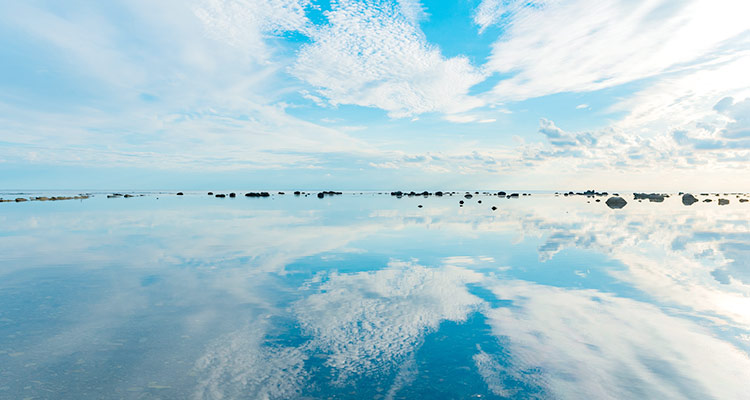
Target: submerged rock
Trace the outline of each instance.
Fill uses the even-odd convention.
[[[627,201],[621,197],[613,196],[608,199],[605,203],[609,208],[614,209],[620,209],[624,207],[627,203]]]
[[[682,202],[685,206],[689,206],[699,201],[699,200],[689,193],[686,193],[682,195]]]

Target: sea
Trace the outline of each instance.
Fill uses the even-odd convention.
[[[614,193],[587,195],[520,191],[518,197],[499,196],[497,189],[394,196],[389,192],[301,193],[270,191],[268,196],[246,197],[247,190],[229,191],[187,191],[179,195],[174,191],[116,192],[0,191],[0,199],[86,194],[86,199],[0,203],[0,399],[750,399],[750,206],[744,193],[692,193],[700,201],[685,206],[679,193],[670,193],[661,201],[618,192],[628,204],[614,209],[605,203]]]

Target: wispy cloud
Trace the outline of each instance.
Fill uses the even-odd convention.
[[[719,2],[706,0],[637,2],[622,0],[537,1],[533,2],[486,0],[481,3],[475,20],[482,28],[502,21],[506,30],[495,44],[487,66],[489,70],[513,74],[511,78],[500,81],[494,89],[495,95],[502,99],[523,99],[567,91],[580,92],[601,89],[675,70],[700,61],[747,30],[746,20],[742,16],[750,12],[750,4],[741,0],[727,0]]]

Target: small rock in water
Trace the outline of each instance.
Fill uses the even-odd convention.
[[[465,203],[463,202],[465,201],[461,200],[460,199],[459,204],[463,205]]]
[[[699,201],[699,200],[689,193],[686,193],[682,195],[682,202],[685,206],[689,206]]]
[[[236,197],[236,193],[230,193],[229,196],[230,198],[234,198]]]
[[[613,196],[615,197],[610,197],[605,203],[609,208],[614,209],[620,209],[624,207],[627,203],[627,201],[621,197]]]
[[[703,202],[708,202],[706,203],[711,202],[712,202],[712,199],[704,199]]]
[[[423,208],[423,205],[419,204],[421,205],[418,205],[418,208]]]
[[[739,202],[744,203],[750,201],[750,200],[746,199],[742,198],[744,199],[740,199]]]
[[[218,198],[224,198],[227,196],[224,194],[216,194],[215,197]]]
[[[318,194],[317,192],[317,197],[322,199],[325,196],[323,192],[319,192]]]
[[[725,205],[729,204],[729,200],[727,199],[720,198],[718,201],[718,205]]]
[[[637,200],[643,200],[647,199],[651,202],[663,202],[666,196],[666,195],[654,193],[647,194],[645,193],[634,193],[634,199]]]
[[[207,195],[212,196],[213,194],[213,192],[208,192]]]
[[[176,195],[180,196],[184,195],[183,192],[177,192]]]
[[[492,206],[491,208],[493,211],[497,210],[497,207],[496,206]]]
[[[483,202],[480,200],[478,200],[478,203],[480,204]]]

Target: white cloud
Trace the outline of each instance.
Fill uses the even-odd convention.
[[[388,268],[372,272],[363,272],[351,274],[332,273],[316,288],[321,291],[308,296],[295,305],[296,314],[304,330],[312,336],[311,346],[328,353],[327,364],[338,371],[338,380],[343,381],[353,375],[369,374],[377,371],[392,369],[401,362],[406,361],[425,334],[436,329],[443,320],[462,321],[482,302],[479,298],[469,293],[465,284],[480,281],[483,276],[474,272],[454,267],[428,268],[410,263],[392,262]]]
[[[505,27],[503,34],[494,45],[492,55],[487,64],[488,70],[514,74],[511,78],[500,81],[492,92],[500,99],[517,100],[566,91],[583,92],[609,87],[679,69],[720,52],[748,28],[745,16],[750,12],[750,4],[743,0],[695,0],[681,1],[659,0],[644,2],[624,0],[607,0],[541,1],[535,2],[484,0],[480,5],[474,21],[482,27],[501,21]]]
[[[288,399],[297,395],[302,391],[304,382],[308,374],[303,364],[307,357],[300,349],[290,347],[272,346],[265,345],[265,336],[268,325],[267,321],[255,320],[250,327],[221,336],[208,346],[205,352],[196,363],[194,370],[198,381],[193,398],[197,400],[218,400],[227,398],[248,397],[266,400],[271,399]]]
[[[332,9],[325,14],[330,24],[319,26],[311,34],[313,43],[302,48],[296,62],[291,71],[294,75],[319,88],[319,92],[333,104],[352,104],[386,110],[392,117],[405,117],[427,112],[438,112],[448,114],[460,113],[483,105],[480,100],[468,95],[468,88],[484,80],[484,75],[469,63],[468,59],[463,57],[444,58],[436,47],[429,44],[417,24],[411,11],[404,15],[404,10],[414,9],[388,1],[359,1],[345,0],[332,4]]]
[[[592,290],[573,290],[543,286],[522,282],[502,282],[491,288],[498,298],[513,301],[513,307],[492,309],[486,312],[494,333],[508,340],[511,366],[503,369],[504,374],[534,387],[540,387],[547,396],[557,398],[596,398],[603,399],[651,397],[669,399],[695,398],[700,399],[740,399],[746,395],[745,382],[750,381],[750,360],[747,355],[727,342],[718,339],[698,324],[666,314],[654,306]]]

